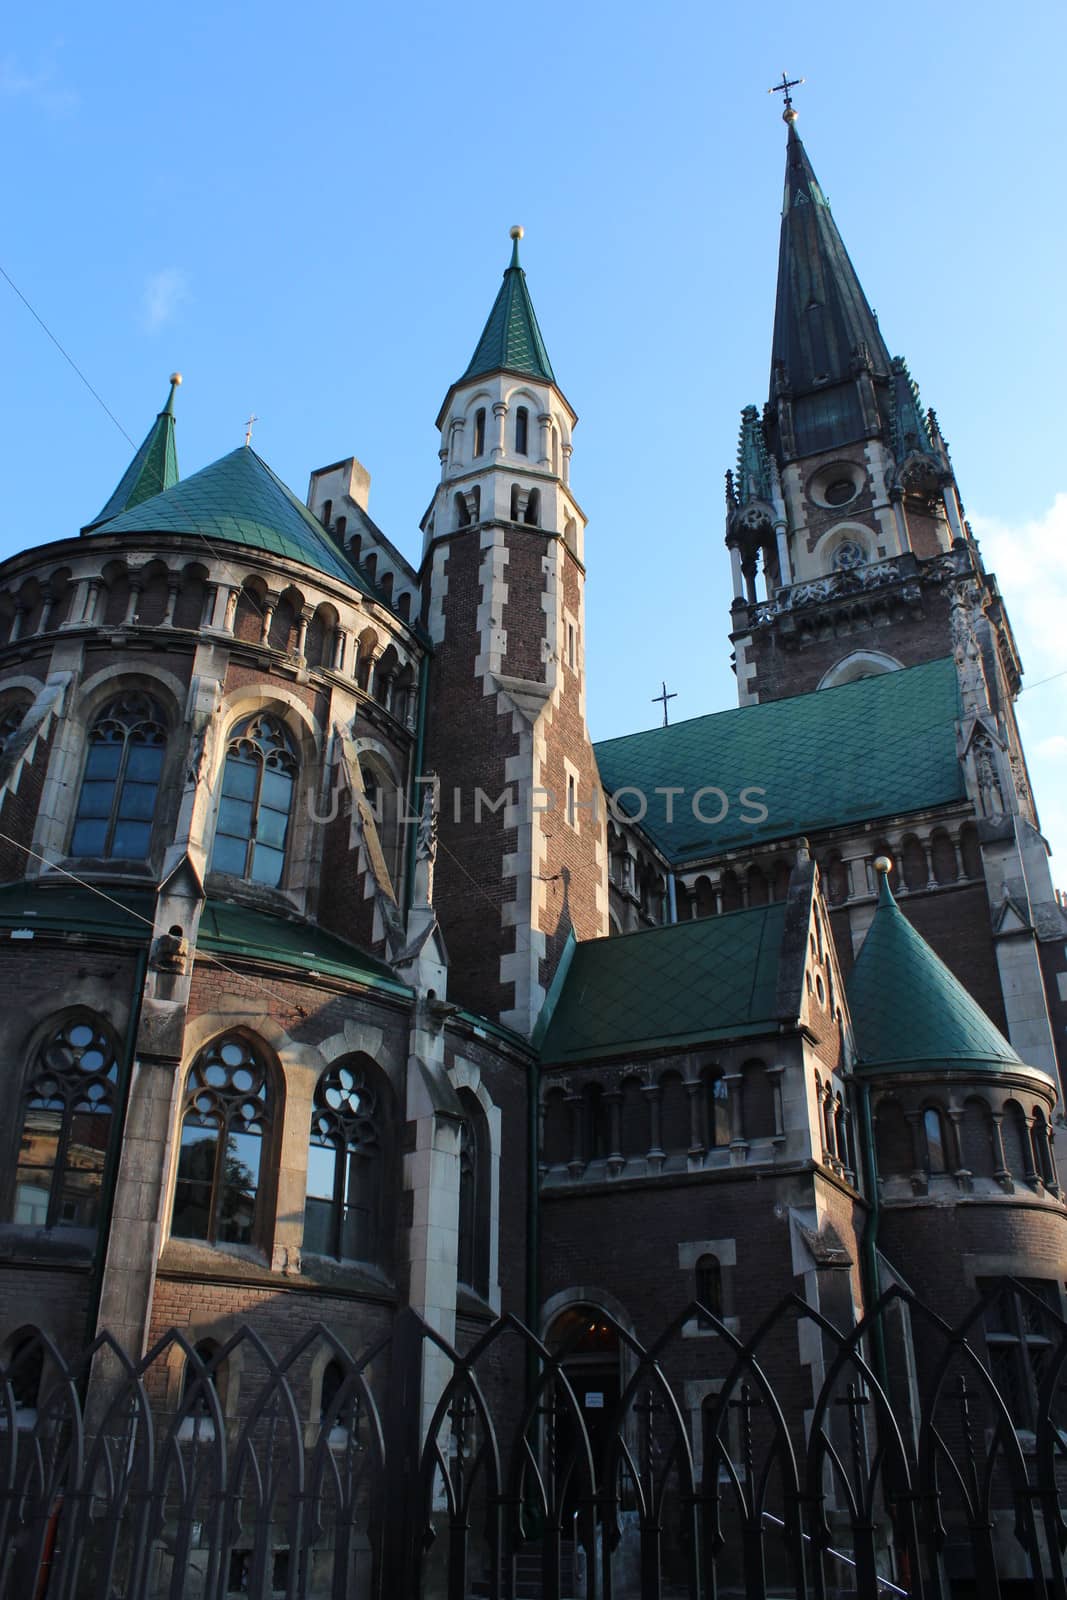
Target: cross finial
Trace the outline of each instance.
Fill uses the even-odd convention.
[[[662,691],[660,696],[652,697],[653,703],[663,703],[663,727],[668,726],[668,706],[667,702],[672,698],[677,698],[677,692],[667,692],[665,681],[662,681]]]
[[[253,426],[259,419],[257,415],[252,413],[246,421],[245,447],[250,446],[252,437]]]
[[[797,117],[790,92],[792,88],[804,83],[805,79],[801,77],[792,80],[788,79],[787,73],[783,70],[781,82],[774,85],[768,90],[769,93],[782,92],[784,96],[783,120],[789,123],[794,123]]]

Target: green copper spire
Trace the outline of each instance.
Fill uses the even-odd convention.
[[[1022,1065],[1019,1056],[982,1009],[900,911],[888,884],[889,863],[883,856],[875,865],[881,876],[878,907],[846,988],[856,1038],[859,1070],[1010,1070]]]
[[[795,111],[788,122],[787,157],[780,241],[777,295],[772,347],[771,402],[783,382],[794,397],[848,382],[861,364],[883,379],[889,375],[890,359],[876,319],[871,310],[804,147],[795,129]]]
[[[159,493],[170,488],[179,481],[175,439],[174,401],[176,390],[182,381],[181,373],[172,373],[170,380],[170,390],[167,401],[103,510],[83,531],[88,531]]]
[[[502,370],[518,373],[552,383],[556,382],[526,284],[525,274],[519,262],[519,242],[523,235],[523,228],[516,226],[511,229],[513,244],[511,260],[504,273],[503,282],[472,358],[460,381]]]

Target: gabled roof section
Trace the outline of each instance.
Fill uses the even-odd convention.
[[[504,273],[503,282],[472,358],[460,382],[501,370],[518,373],[555,384],[556,380],[540,330],[526,283],[525,274],[519,263],[519,241],[523,231],[516,227],[512,230],[513,246],[511,261]]]
[[[648,804],[642,819],[638,795],[622,795],[618,807],[634,817],[656,845],[675,866],[730,848],[795,837],[824,829],[944,804],[966,797],[956,746],[956,722],[961,712],[954,660],[945,658],[796,697],[747,706],[599,743],[594,750],[607,793],[633,786]],[[694,797],[706,790],[695,802],[704,816],[715,817],[728,804],[721,821],[704,823],[694,815]],[[671,797],[655,792],[671,785],[683,791]]]
[[[174,402],[176,389],[182,381],[179,372],[171,375],[168,399],[110,498],[98,516],[82,531],[90,531],[106,521],[170,488],[179,481],[175,436]]]
[[[633,1051],[694,1044],[760,1033],[777,1026],[775,1003],[786,906],[778,904],[577,944],[541,1048],[545,1063],[560,1063]]]
[[[347,584],[374,598],[381,598],[316,519],[250,446],[245,445],[141,504],[93,528],[94,534],[163,533],[201,535],[210,543],[234,544],[294,560]]]
[[[328,931],[311,924],[286,920],[254,909],[208,899],[201,918],[197,948],[280,964],[409,994],[411,988],[400,980],[387,964]]]
[[[772,354],[770,395],[773,403],[780,364],[794,396],[849,380],[854,372],[853,351],[867,351],[874,371],[885,377],[890,371],[889,353],[794,124],[789,124]]]
[[[977,1003],[899,910],[883,871],[877,910],[846,986],[860,1069],[943,1070],[1001,1070],[1021,1067],[1020,1057]]]

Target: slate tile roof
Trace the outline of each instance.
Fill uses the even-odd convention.
[[[625,935],[578,943],[541,1047],[545,1063],[560,1063],[672,1045],[677,1047],[757,1033],[776,1026],[775,999],[785,912],[784,902]]]
[[[201,534],[208,542],[240,545],[298,561],[376,598],[381,598],[316,519],[250,446],[242,446],[163,492],[93,528],[95,533],[168,533]]]
[[[994,1070],[1021,1066],[1020,1058],[991,1020],[901,912],[883,875],[877,910],[847,983],[847,995],[857,1046],[860,1068],[935,1070],[958,1068]]]
[[[965,797],[963,778],[956,752],[956,721],[960,713],[957,677],[952,658],[942,659],[800,696],[717,713],[596,744],[595,751],[603,783],[610,794],[631,785],[648,801],[642,827],[673,864],[696,860],[720,851],[943,804]],[[692,797],[705,785],[720,788],[730,802],[721,822],[702,823],[693,814]],[[756,812],[742,803],[742,790],[754,787],[765,791],[755,799],[768,810],[764,821],[746,822]],[[711,793],[697,802],[706,817],[722,812],[723,801]],[[685,791],[673,798],[673,819],[668,821],[668,798],[654,793],[657,787],[674,785]],[[623,796],[619,809],[636,816],[639,798]]]
[[[555,378],[518,257],[518,241],[516,237],[511,261],[504,274],[504,279],[474,353],[461,381],[495,371],[506,370],[535,377],[555,384]]]

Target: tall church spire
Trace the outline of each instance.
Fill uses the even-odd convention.
[[[793,120],[788,125],[786,169],[780,241],[777,296],[772,347],[771,400],[784,382],[795,398],[852,379],[861,363],[881,378],[888,378],[891,364],[887,348]]]
[[[175,436],[174,401],[177,387],[182,383],[181,373],[173,373],[170,379],[170,391],[166,402],[102,511],[82,531],[87,532],[173,486],[179,481]]]

